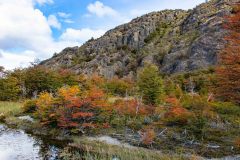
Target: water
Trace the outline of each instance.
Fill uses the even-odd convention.
[[[40,138],[35,137],[25,133],[24,131],[11,129],[7,128],[6,126],[0,125],[0,160],[53,160],[57,159],[60,148],[58,146],[51,144]]]

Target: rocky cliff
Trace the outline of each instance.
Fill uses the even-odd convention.
[[[41,64],[53,68],[67,68],[77,73],[91,74],[95,72],[106,77],[110,77],[117,75],[121,77],[126,76],[132,76],[136,74],[136,71],[146,63],[154,63],[159,66],[160,70],[165,73],[174,73],[186,71],[190,71],[207,67],[217,63],[217,53],[223,48],[225,43],[223,38],[226,32],[222,26],[225,16],[231,14],[231,4],[240,0],[213,0],[209,2],[199,5],[195,9],[187,11],[181,10],[167,10],[150,13],[135,19],[128,23],[117,27],[107,32],[101,37],[97,39],[92,39],[79,47],[67,48],[58,54],[56,54],[51,58],[42,62]]]

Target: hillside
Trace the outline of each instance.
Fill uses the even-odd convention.
[[[137,70],[147,62],[154,63],[158,66],[162,72],[170,74],[179,72],[190,71],[203,68],[217,64],[217,54],[224,46],[224,41],[223,37],[226,32],[222,27],[223,17],[231,12],[230,4],[238,1],[236,0],[213,0],[207,3],[204,3],[189,11],[179,10],[167,10],[150,13],[135,19],[129,23],[121,25],[107,32],[100,38],[90,40],[79,47],[67,48],[58,54],[56,54],[51,58],[40,63],[54,69],[63,68],[67,68],[78,74],[82,73],[91,74],[95,72],[109,78],[115,75],[122,76],[134,76]]]

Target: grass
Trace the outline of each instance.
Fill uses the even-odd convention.
[[[23,104],[18,102],[1,102],[0,100],[0,114],[2,114],[6,117],[16,116],[17,115],[21,113],[21,108]]]
[[[126,148],[122,146],[112,145],[107,144],[102,142],[90,140],[87,139],[82,137],[83,138],[76,138],[75,137],[74,142],[71,146],[76,149],[75,150],[74,152],[72,149],[65,149],[63,153],[62,151],[61,157],[65,160],[81,159],[92,160],[113,160],[114,158],[117,160],[177,160],[190,159],[186,157],[185,156],[177,155],[164,154],[158,151],[151,150],[147,149],[134,147],[135,148]]]

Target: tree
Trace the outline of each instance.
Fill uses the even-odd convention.
[[[240,4],[238,4],[234,7],[233,11],[233,15],[230,16],[226,18],[227,23],[223,26],[228,30],[228,33],[225,39],[227,42],[227,44],[223,51],[221,52],[219,57],[220,59],[220,65],[217,67],[216,72],[217,80],[216,93],[217,97],[224,101],[230,101],[235,103],[240,104]]]
[[[41,66],[37,66],[35,67],[31,67],[26,70],[25,80],[25,84],[27,91],[27,95],[28,97],[35,96],[39,93],[46,91],[47,92],[54,92],[63,85],[62,84],[62,83],[58,73],[57,72],[46,68],[46,67]]]
[[[138,84],[139,92],[143,95],[143,99],[146,104],[154,105],[159,103],[161,98],[163,94],[163,81],[159,73],[157,66],[149,64],[143,68],[138,75],[137,86]]]
[[[21,82],[19,78],[17,76],[22,74],[20,70],[8,71],[4,71],[4,68],[0,68],[1,72],[0,70],[0,100],[5,101],[9,101],[13,100],[13,101],[17,100],[21,98]]]
[[[0,100],[3,101],[17,100],[19,97],[21,93],[20,85],[19,84],[17,78],[13,77],[14,76],[9,76],[9,77],[1,79],[0,80]]]
[[[96,117],[102,110],[106,110],[109,106],[104,92],[100,89],[96,87],[93,87],[85,91],[81,91],[79,87],[77,86],[74,86],[70,87],[63,87],[58,90],[57,98],[56,96],[57,101],[55,104],[58,108],[57,112],[59,113],[58,126],[63,127],[61,128],[80,129],[81,132],[84,128],[95,127]]]
[[[119,77],[115,77],[113,78],[109,80],[108,79],[104,86],[105,90],[111,93],[111,94],[123,96],[133,88],[133,83],[130,81],[129,81],[122,79],[117,78]]]

